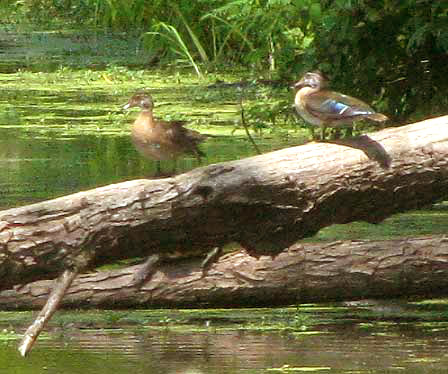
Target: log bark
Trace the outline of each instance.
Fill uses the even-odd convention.
[[[186,259],[180,262],[162,264],[152,278],[140,288],[131,287],[132,277],[142,264],[122,269],[85,274],[75,279],[60,306],[67,308],[88,308],[209,307],[278,306],[302,303],[378,298],[444,296],[448,295],[448,236],[436,236],[382,241],[349,241],[320,244],[296,244],[274,258],[270,256],[252,257],[243,250],[225,255],[203,276],[199,259]],[[53,285],[52,281],[38,281],[22,287],[0,293],[0,309],[40,309],[45,303]]]
[[[312,235],[325,226],[359,220],[376,223],[394,213],[427,205],[448,195],[448,116],[397,128],[390,128],[368,135],[336,142],[315,142],[241,160],[207,166],[175,177],[158,180],[136,180],[95,189],[36,204],[0,212],[0,289],[8,289],[15,285],[42,279],[55,278],[66,268],[87,269],[126,258],[156,254],[167,256],[206,254],[213,248],[231,242],[239,242],[252,256],[276,255],[300,239]]]

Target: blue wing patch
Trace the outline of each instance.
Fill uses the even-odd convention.
[[[324,113],[329,113],[338,115],[343,117],[346,116],[351,116],[364,115],[373,113],[373,111],[369,109],[358,108],[351,106],[339,101],[332,99],[328,99],[323,101],[321,105],[320,111]]]

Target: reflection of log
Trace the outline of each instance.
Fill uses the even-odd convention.
[[[25,207],[0,212],[0,288],[5,289],[35,280],[53,278],[59,275],[64,268],[86,269],[120,259],[157,253],[162,255],[177,251],[190,258],[195,251],[205,255],[211,248],[235,241],[254,254],[277,254],[301,238],[312,235],[320,229],[333,223],[345,223],[356,220],[378,222],[393,213],[422,206],[448,195],[448,116],[398,128],[391,128],[366,136],[335,143],[312,143],[238,161],[212,165],[172,178],[157,180],[137,180],[104,187]]]
[[[448,239],[444,237],[419,238],[384,241],[356,241],[325,244],[305,244],[292,246],[272,260],[270,256],[261,256],[258,260],[242,251],[226,255],[213,265],[206,276],[202,277],[198,260],[189,259],[176,264],[170,263],[163,264],[150,280],[139,289],[128,286],[138,266],[134,266],[119,270],[81,275],[75,281],[61,304],[66,307],[87,307],[114,308],[133,307],[270,306],[309,302],[380,297],[446,295],[448,287]],[[45,303],[52,281],[39,281],[16,290],[3,291],[0,295],[0,309],[22,308],[39,308]]]

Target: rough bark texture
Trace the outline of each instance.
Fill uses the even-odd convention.
[[[130,286],[131,277],[139,269],[138,265],[119,270],[85,274],[74,281],[61,305],[68,308],[89,307],[106,308],[143,307],[185,307],[274,306],[287,304],[382,297],[448,295],[448,238],[439,236],[385,241],[352,241],[323,244],[308,244],[294,245],[273,259],[269,256],[262,256],[257,259],[243,251],[226,255],[203,276],[198,260],[188,259],[181,262],[163,264],[150,280],[139,289]],[[20,288],[0,292],[0,309],[29,309],[40,308],[44,304],[53,285],[52,281],[39,281]]]
[[[196,252],[204,254],[214,247],[237,241],[253,255],[277,254],[300,239],[313,234],[323,227],[336,223],[345,223],[357,220],[379,222],[391,214],[426,205],[448,195],[448,116],[397,128],[391,128],[369,135],[337,142],[315,142],[237,161],[207,166],[176,177],[159,180],[137,180],[108,186],[32,205],[0,212],[0,289],[7,289],[16,284],[57,277],[65,267],[87,268],[121,259],[158,253],[164,255],[180,253],[190,258]]]

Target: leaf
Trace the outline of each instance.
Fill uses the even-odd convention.
[[[202,73],[200,70],[188,48],[177,30],[174,26],[168,24],[161,22],[154,28],[162,30],[157,33],[164,38],[170,42],[170,48],[174,53],[184,57],[184,61],[185,60],[189,61],[191,65],[195,70],[198,76],[202,78]]]
[[[310,5],[309,12],[311,19],[315,22],[317,22],[321,20],[321,14],[322,16],[321,7],[319,3],[314,3]]]
[[[429,24],[425,24],[417,29],[411,36],[409,39],[407,46],[407,52],[410,53],[415,50],[419,48],[424,42],[426,39],[428,35],[430,30],[430,26]]]
[[[193,31],[189,26],[185,18],[177,7],[174,7],[174,8],[176,12],[179,16],[184,24],[191,38],[203,61],[204,62],[208,63],[209,59],[207,54],[204,48],[200,42],[199,39]]]
[[[314,36],[306,36],[303,38],[302,47],[303,49],[307,49],[311,45],[314,40]]]

